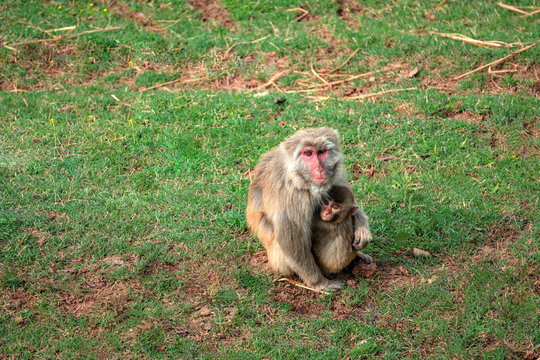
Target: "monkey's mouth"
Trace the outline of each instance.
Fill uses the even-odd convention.
[[[313,178],[312,181],[317,184],[322,184],[326,182],[327,180],[327,178]]]

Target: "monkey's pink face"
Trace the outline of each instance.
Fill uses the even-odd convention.
[[[328,179],[328,175],[326,165],[326,160],[329,154],[329,150],[325,149],[317,149],[308,146],[304,148],[301,152],[301,156],[302,160],[309,168],[311,176],[313,182],[317,184],[321,184],[325,183]]]

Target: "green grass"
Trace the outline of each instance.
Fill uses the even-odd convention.
[[[211,10],[198,10],[187,1],[91,3],[75,2],[10,1],[0,4],[0,54],[0,358],[180,358],[184,359],[293,358],[337,359],[348,358],[467,358],[512,359],[533,358],[540,353],[538,204],[538,71],[539,45],[491,70],[518,70],[495,75],[482,71],[455,82],[452,78],[518,49],[485,49],[431,33],[460,33],[478,39],[528,43],[539,41],[538,14],[527,18],[498,6],[496,2],[367,1],[354,7],[351,2],[277,0],[254,2],[222,0],[219,19],[204,20]],[[331,126],[339,131],[350,181],[356,197],[370,217],[374,241],[366,250],[379,266],[375,276],[365,279],[349,274],[349,284],[338,295],[322,296],[276,282],[258,260],[262,246],[247,230],[244,215],[250,173],[261,155],[297,130],[312,126]],[[321,74],[342,65],[355,49],[360,51],[334,74],[352,75],[393,66],[392,72],[347,82],[327,92],[295,92],[320,81],[311,74],[311,65]],[[418,89],[360,101],[346,100],[347,96],[410,87]],[[120,29],[90,33],[54,42],[34,41],[108,27]],[[199,80],[141,92],[145,88],[176,79]],[[270,86],[252,91],[286,68],[289,72],[273,80],[283,93]],[[432,258],[418,258],[411,254],[414,247],[431,252]],[[300,6],[310,12],[304,20],[296,21],[299,11],[286,11]],[[313,95],[329,96],[328,100],[314,102]],[[410,79],[406,74],[417,66],[419,73]]]

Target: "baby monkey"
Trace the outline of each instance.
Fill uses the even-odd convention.
[[[354,196],[349,188],[342,186],[335,186],[330,189],[327,199],[323,197],[320,214],[321,219],[324,223],[331,224],[338,224],[343,222],[348,217],[354,213],[358,207],[354,203]]]
[[[323,199],[320,207],[320,211],[315,213],[314,229],[312,239],[312,251],[317,262],[323,271],[328,274],[339,272],[345,267],[358,255],[365,263],[371,263],[372,259],[367,255],[358,253],[358,249],[353,248],[354,234],[354,219],[352,215],[359,208],[355,203],[353,192],[347,187],[341,186],[335,186],[330,189],[327,197]],[[326,255],[324,257],[320,256],[322,254]]]

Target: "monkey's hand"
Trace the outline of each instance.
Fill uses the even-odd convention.
[[[359,209],[353,214],[354,234],[354,240],[352,245],[356,250],[364,249],[369,243],[372,239],[372,235],[369,228],[368,217]]]

